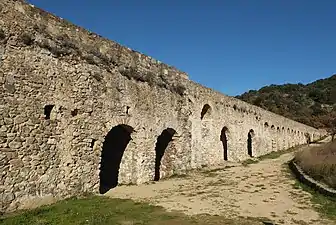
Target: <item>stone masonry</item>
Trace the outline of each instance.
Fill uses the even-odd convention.
[[[32,6],[21,0],[0,0],[0,7],[0,213],[27,207],[26,203],[38,199],[61,199],[86,192],[97,193],[104,193],[118,184],[140,184],[205,166],[221,164],[227,161],[238,161],[303,144],[310,140],[317,140],[327,133],[323,130],[318,130],[267,111],[234,98],[227,96],[189,80],[187,74],[154,59],[110,41]]]

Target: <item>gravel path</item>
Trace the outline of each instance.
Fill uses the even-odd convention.
[[[155,205],[162,206],[169,210],[178,210],[190,215],[206,213],[213,215],[223,215],[229,218],[233,218],[238,216],[251,217],[264,217],[276,222],[278,224],[335,224],[321,218],[314,208],[310,200],[310,194],[299,189],[295,189],[292,185],[296,182],[289,176],[286,163],[293,158],[293,153],[287,153],[275,159],[266,159],[255,164],[249,164],[247,167],[240,164],[228,164],[222,167],[204,169],[190,172],[187,177],[169,179],[154,183],[135,186],[120,186],[108,192],[106,196],[121,198],[128,198],[141,201],[149,202]]]

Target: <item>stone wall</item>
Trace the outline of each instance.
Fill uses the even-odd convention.
[[[69,23],[21,1],[1,0],[0,5],[0,203],[0,212],[29,207],[28,203],[40,199],[59,199],[85,192],[101,193],[103,169],[117,175],[113,179],[120,184],[139,184],[204,166],[224,163],[224,145],[227,145],[227,161],[238,161],[295,146],[306,142],[308,134],[314,140],[326,134],[324,130],[318,130],[264,110],[200,85],[189,80],[187,74],[178,70]],[[158,154],[162,150],[164,154],[158,158]],[[115,185],[108,183],[109,189]]]

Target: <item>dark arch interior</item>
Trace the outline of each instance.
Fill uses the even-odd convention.
[[[110,131],[106,136],[104,141],[103,146],[101,157],[100,175],[100,193],[103,194],[110,190],[118,185],[118,177],[121,160],[124,152],[127,146],[131,139],[131,135],[133,128],[129,126],[125,125],[120,125],[113,127]]]
[[[248,155],[251,157],[253,157],[252,146],[252,139],[254,135],[254,132],[252,128],[248,133],[247,146],[248,151]]]
[[[226,133],[228,132],[228,129],[229,128],[225,127],[221,130],[221,134],[220,139],[223,145],[224,155],[224,159],[225,161],[228,160],[228,150],[227,137]]]
[[[265,128],[269,127],[268,123],[266,121],[264,125]]]
[[[45,119],[50,119],[51,112],[54,106],[55,105],[47,105],[44,107],[44,111]]]
[[[206,114],[209,110],[211,108],[210,105],[206,104],[205,104],[202,109],[201,114],[201,119],[203,119]]]
[[[168,128],[164,130],[157,139],[155,150],[156,154],[155,163],[155,172],[154,181],[158,181],[160,178],[160,169],[162,157],[164,156],[165,151],[168,146],[169,142],[172,141],[173,136],[176,132],[175,130],[171,128]]]

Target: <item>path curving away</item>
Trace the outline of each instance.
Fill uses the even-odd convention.
[[[169,210],[178,210],[190,215],[206,213],[213,215],[221,215],[231,218],[239,216],[250,217],[265,217],[279,224],[334,224],[333,222],[322,219],[314,209],[313,205],[310,201],[310,194],[300,189],[295,189],[293,185],[296,182],[288,174],[287,162],[293,158],[293,153],[287,153],[276,159],[268,159],[246,166],[239,164],[233,164],[229,167],[215,168],[190,172],[187,177],[181,178],[173,178],[150,184],[135,186],[120,186],[108,192],[107,196],[119,198],[128,198],[141,201],[149,202],[155,205],[162,206]]]

